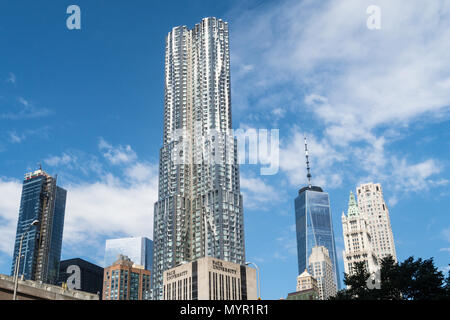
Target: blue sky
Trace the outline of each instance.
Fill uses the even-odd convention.
[[[68,190],[62,259],[80,257],[102,265],[105,239],[122,236],[152,236],[153,204],[157,199],[158,155],[162,142],[165,37],[172,27],[185,24],[190,28],[204,17],[217,16],[229,22],[231,43],[233,127],[280,129],[280,171],[274,176],[261,176],[258,165],[241,165],[241,187],[244,198],[245,234],[247,260],[257,263],[261,269],[263,299],[278,299],[295,290],[297,266],[293,204],[298,190],[306,181],[303,151],[303,134],[309,137],[313,182],[329,191],[341,274],[343,249],[341,215],[347,208],[349,191],[364,182],[381,182],[389,208],[398,257],[401,261],[411,255],[424,258],[434,257],[437,266],[446,271],[450,260],[450,169],[450,117],[450,3],[440,0],[411,2],[371,1],[156,1],[32,1],[19,0],[0,2],[0,272],[9,275],[23,173],[36,169],[39,161],[50,174],[58,174],[59,184]],[[67,30],[66,9],[71,3],[81,6],[82,30]],[[381,7],[381,30],[368,30],[366,9],[371,3]]]

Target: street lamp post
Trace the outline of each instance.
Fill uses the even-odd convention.
[[[251,262],[246,262],[245,265],[251,265],[255,266],[255,267],[257,271],[257,283],[258,299],[262,298],[261,297],[261,289],[260,274],[260,270],[258,266],[255,263]]]
[[[22,235],[20,240],[19,249],[18,255],[16,261],[15,275],[14,282],[14,289],[13,300],[17,300],[17,293],[18,281],[20,270],[20,264],[22,247],[25,236],[28,233],[32,226],[34,226],[38,224],[40,220],[34,220],[28,227],[24,233]]]

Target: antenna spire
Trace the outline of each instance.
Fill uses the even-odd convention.
[[[310,172],[309,159],[308,149],[307,145],[307,141],[306,136],[304,137],[305,147],[306,164],[307,172],[308,186],[311,190],[312,185],[311,184],[311,177],[312,177]]]

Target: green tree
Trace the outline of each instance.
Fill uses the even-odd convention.
[[[432,300],[448,298],[445,286],[445,278],[442,272],[437,269],[433,262],[433,258],[423,260],[420,258],[416,260],[411,256],[398,266],[398,276],[396,284],[401,293],[403,298],[409,300]]]
[[[449,297],[450,297],[450,268],[448,272],[445,283],[446,296]],[[450,267],[450,263],[449,266]]]
[[[371,276],[367,271],[363,262],[358,263],[354,263],[353,274],[344,274],[344,282],[347,288],[338,292],[336,296],[331,298],[334,300],[399,300],[403,299],[412,300],[427,300],[450,299],[450,270],[446,278],[435,266],[432,258],[425,260],[420,259],[415,260],[412,256],[398,265],[391,256],[389,256],[381,260],[380,269],[380,276],[381,284],[380,289],[369,289],[367,285],[367,280]]]
[[[381,260],[380,268],[380,272],[381,288],[378,290],[374,290],[374,298],[381,300],[398,300],[402,299],[401,293],[399,287],[399,280],[398,276],[399,272],[399,268],[398,265],[391,255],[389,255]]]
[[[338,292],[336,296],[329,299],[336,300],[364,300],[373,299],[373,294],[372,290],[368,289],[367,284],[367,280],[370,276],[367,270],[364,262],[355,262],[353,266],[353,270],[352,275],[344,274],[344,283],[348,288]]]

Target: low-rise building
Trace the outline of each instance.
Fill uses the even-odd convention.
[[[210,257],[205,257],[194,261],[186,263],[165,271],[163,275],[163,300],[257,300],[257,294],[256,270],[250,267]]]
[[[317,280],[305,269],[303,273],[297,277],[297,292],[289,293],[286,300],[319,300],[319,289]]]
[[[59,278],[58,285],[66,283],[68,288],[97,294],[101,297],[103,285],[103,277],[104,269],[101,267],[85,260],[78,258],[74,258],[72,259],[64,260],[60,262]]]

